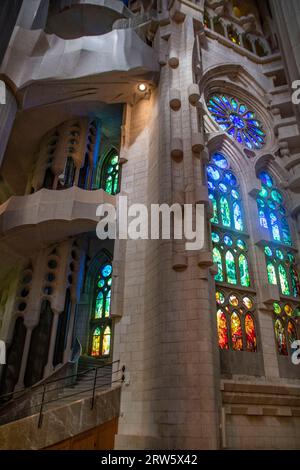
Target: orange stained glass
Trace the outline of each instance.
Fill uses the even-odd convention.
[[[242,328],[239,316],[235,311],[231,316],[231,334],[232,344],[233,350],[243,350],[243,349]]]
[[[287,345],[286,338],[283,325],[279,319],[277,319],[274,326],[275,330],[275,336],[277,345],[278,353],[282,355],[288,355]]]
[[[101,331],[99,327],[97,327],[94,331],[92,339],[92,348],[91,355],[94,356],[99,356],[100,354],[100,343]]]
[[[226,317],[225,313],[220,309],[217,312],[217,321],[218,337],[219,345],[220,349],[229,349],[228,335],[228,331]]]
[[[108,325],[104,331],[102,349],[102,355],[109,355],[110,353],[111,332],[111,330],[109,326]]]
[[[247,347],[247,351],[255,352],[257,349],[257,345],[255,327],[253,319],[251,315],[250,314],[246,314],[245,319],[245,330]]]

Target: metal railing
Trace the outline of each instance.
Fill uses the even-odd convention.
[[[15,392],[11,392],[0,396],[0,403],[5,401],[5,405],[15,405],[20,399],[33,398],[33,393],[37,399],[37,403],[31,404],[21,411],[26,414],[7,420],[7,422],[16,421],[32,414],[37,414],[33,411],[36,407],[39,411],[38,428],[42,426],[44,412],[46,406],[60,401],[91,392],[91,411],[94,407],[96,395],[96,391],[102,388],[109,387],[117,383],[123,383],[125,379],[125,366],[119,367],[115,370],[111,370],[103,374],[98,373],[107,367],[111,367],[115,364],[120,364],[119,360],[102,364],[98,366],[87,369],[83,371],[56,379],[50,380],[46,379],[43,383],[38,384],[31,387],[22,389]],[[83,388],[73,393],[54,396],[61,391],[65,391],[73,386],[75,387],[87,378],[87,374],[89,374],[87,388]],[[52,398],[47,396],[48,393],[54,395]],[[104,383],[99,384],[99,380],[104,380]],[[118,378],[115,374],[123,374]],[[58,385],[63,382],[62,386]],[[107,383],[105,380],[107,377]],[[1,422],[1,414],[0,419]]]

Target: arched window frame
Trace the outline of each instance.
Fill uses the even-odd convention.
[[[295,339],[300,339],[300,311],[299,304],[289,301],[281,301],[279,302],[274,302],[273,306],[274,326],[274,333],[275,343],[277,354],[285,356],[290,356],[294,351],[291,345],[290,337],[289,332],[289,322],[294,326],[296,336]],[[281,324],[283,329],[286,345],[286,351],[279,347],[276,332],[276,324],[279,320]]]
[[[216,152],[212,154],[210,165],[208,165],[208,177],[209,197],[214,196],[215,201],[215,213],[211,220],[212,246],[220,251],[223,277],[223,281],[216,279],[216,287],[217,315],[220,309],[224,314],[226,319],[228,347],[221,347],[219,342],[224,341],[224,336],[218,340],[220,349],[240,351],[236,348],[232,339],[231,328],[231,321],[232,315],[235,311],[240,321],[242,336],[241,340],[242,344],[242,351],[257,352],[259,348],[258,343],[258,327],[255,312],[255,293],[253,289],[253,279],[248,251],[248,237],[242,198],[242,192],[234,173],[230,168],[228,156],[221,152]],[[229,202],[230,210],[230,218],[233,219],[233,205],[236,200],[239,203],[243,225],[243,230],[238,230],[231,225],[231,228],[223,225],[220,215],[220,203],[219,199],[221,192],[220,188],[216,189],[216,185],[222,184],[225,171],[229,171],[233,176],[236,182],[233,186],[233,189],[236,193]],[[225,258],[227,252],[231,252],[233,256],[237,280],[237,284],[229,284],[226,275],[226,267]],[[249,285],[241,285],[241,277],[239,261],[241,255],[244,255],[248,266]],[[254,326],[254,335],[255,345],[250,350],[250,336],[246,332],[246,315],[250,315]],[[214,166],[215,163],[215,169],[219,170],[220,175],[214,186],[213,178],[209,176],[209,166]],[[224,158],[227,162],[221,170],[216,163],[216,155]],[[230,299],[237,299],[237,305],[232,305]],[[220,333],[219,328],[219,316],[217,319],[218,335]],[[245,303],[247,298],[250,304]],[[219,302],[221,297],[224,302]]]
[[[120,164],[119,153],[116,148],[111,148],[100,161],[100,187],[105,191],[113,195],[117,194],[120,190],[121,174],[121,168]],[[118,157],[118,162],[111,166],[115,166],[116,168],[112,173],[113,178],[112,181],[112,191],[108,191],[107,186],[107,170],[111,165],[111,161],[114,157]],[[117,183],[114,182],[117,180]]]
[[[94,357],[103,358],[107,358],[111,356],[112,352],[112,347],[113,327],[112,320],[110,315],[111,299],[112,273],[112,258],[108,253],[103,251],[97,256],[95,261],[100,263],[95,270],[94,268],[92,279],[90,280],[89,291],[93,293],[90,305],[90,329],[88,349],[90,355]],[[97,298],[100,292],[103,292],[106,287],[106,295],[104,295],[102,315],[98,318],[96,314],[97,302]],[[101,354],[97,355],[93,354],[93,347],[94,333],[98,327],[100,330],[99,353]],[[103,354],[104,335],[108,327],[110,330],[110,350],[109,354]],[[107,276],[103,276],[103,269],[106,265],[111,267],[111,272]],[[106,302],[109,297],[109,306],[108,315],[105,314]],[[100,285],[100,281],[104,281],[102,288]],[[107,283],[110,279],[111,283]]]

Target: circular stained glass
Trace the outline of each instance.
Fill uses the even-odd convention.
[[[279,315],[281,312],[281,308],[279,304],[275,302],[274,304],[273,302],[274,312],[275,314]]]
[[[216,293],[216,300],[217,304],[223,304],[225,300],[224,294],[222,292],[218,291]]]
[[[224,239],[224,243],[228,246],[232,246],[233,242],[232,238],[230,236],[226,235],[225,234],[223,241]]]
[[[102,279],[98,281],[98,287],[101,288],[103,287],[105,283],[103,279]]]
[[[226,171],[224,174],[224,180],[231,186],[236,186],[237,184],[237,180],[233,173],[229,171]]]
[[[284,307],[284,310],[287,315],[290,316],[292,315],[293,311],[292,307],[288,304],[287,303]]]
[[[237,305],[238,307],[239,301],[236,295],[232,294],[232,296],[231,294],[229,298],[229,302],[232,306],[236,307]]]
[[[245,250],[246,248],[246,244],[243,240],[239,239],[238,239],[236,243],[237,247],[242,250]]]
[[[226,185],[222,183],[219,184],[219,190],[220,188],[221,192],[226,193],[228,189]]]
[[[112,266],[109,264],[105,265],[102,269],[102,274],[104,277],[108,277],[111,274],[112,270]]]
[[[207,168],[207,172],[208,178],[214,181],[216,181],[220,179],[220,173],[217,168],[213,167],[212,165],[208,165]]]
[[[238,191],[234,189],[232,189],[231,194],[234,199],[239,199],[240,196]]]
[[[212,232],[211,236],[212,240],[214,243],[218,243],[220,241],[220,237],[219,236],[216,232]]]
[[[282,196],[279,191],[278,191],[274,189],[274,190],[271,191],[271,196],[274,201],[280,204],[283,200]]]
[[[249,110],[248,109],[245,104],[240,103],[236,98],[231,98],[224,95],[212,95],[208,101],[207,106],[214,119],[225,132],[232,137],[239,143],[246,146],[250,149],[261,149],[265,142],[265,133],[262,129],[262,124],[255,117],[255,113]]]
[[[273,186],[273,181],[270,175],[265,171],[261,171],[258,176],[259,179],[261,180],[262,184],[270,188]]]
[[[253,305],[253,303],[251,299],[249,297],[245,296],[244,298],[243,296],[243,303],[247,309],[250,309],[248,310],[252,309]]]
[[[264,250],[266,255],[268,256],[272,256],[272,251],[270,247],[268,246],[266,246]]]
[[[222,169],[226,169],[229,167],[228,163],[226,159],[223,155],[219,153],[215,153],[212,158],[212,160],[215,164],[217,166]]]
[[[283,260],[284,258],[283,252],[280,250],[276,250],[276,255],[278,259]]]

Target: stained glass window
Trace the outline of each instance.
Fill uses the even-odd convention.
[[[269,231],[272,240],[288,245],[292,245],[291,235],[286,217],[286,211],[283,202],[283,197],[279,191],[274,186],[273,180],[270,174],[265,171],[261,171],[258,176],[261,182],[261,190],[258,195],[257,202],[260,226]]]
[[[214,119],[225,132],[239,143],[251,149],[261,149],[265,142],[265,132],[263,131],[261,122],[257,119],[254,112],[248,108],[245,104],[241,103],[235,98],[224,95],[212,95],[208,101],[207,106]]]
[[[101,186],[104,190],[110,194],[114,195],[119,192],[119,157],[115,151],[111,151],[104,160],[101,171]]]
[[[254,319],[254,300],[247,295],[243,295],[239,293],[232,292],[228,292],[225,290],[216,290],[217,316],[217,327],[219,347],[226,350],[231,349],[236,351],[245,350],[251,352],[257,352],[257,341],[255,324]],[[230,328],[230,334],[228,330],[228,324]]]
[[[297,331],[297,324],[299,320],[300,316],[300,309],[297,303],[289,302],[284,302],[274,302],[273,306],[274,316],[274,323],[275,337],[277,348],[278,354],[287,356],[293,352],[292,343],[299,338]]]
[[[95,279],[94,292],[94,299],[91,322],[92,331],[91,352],[91,356],[106,356],[110,354],[111,334],[111,322],[110,315],[111,297],[112,275],[112,265],[110,261],[105,261],[99,268],[98,274]]]
[[[295,265],[295,256],[291,251],[284,248],[280,249],[277,249],[267,244],[264,249],[266,260],[266,265],[268,278],[268,282],[271,284],[278,285],[282,295],[296,297],[300,297],[300,290],[299,277]]]

